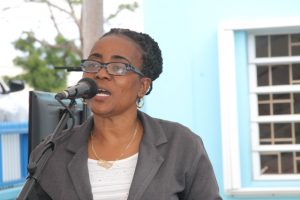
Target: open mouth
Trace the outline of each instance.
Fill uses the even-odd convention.
[[[99,88],[98,91],[97,96],[110,96],[111,94],[109,91],[101,88]]]

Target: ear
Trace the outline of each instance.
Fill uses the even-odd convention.
[[[138,92],[138,97],[141,98],[146,94],[149,89],[150,85],[152,81],[151,79],[146,77],[142,77],[140,80],[140,88]]]

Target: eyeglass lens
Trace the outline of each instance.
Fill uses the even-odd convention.
[[[81,65],[83,70],[83,71],[92,73],[96,73],[102,68],[106,68],[107,72],[113,75],[122,75],[126,74],[127,70],[126,68],[126,64],[122,63],[112,63],[104,64],[93,61],[83,61]]]

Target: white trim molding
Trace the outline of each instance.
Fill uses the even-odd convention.
[[[246,31],[252,34],[258,34],[272,31],[272,33],[291,32],[299,32],[300,28],[300,18],[283,18],[279,19],[272,19],[252,21],[231,21],[220,24],[218,32],[219,73],[221,117],[221,119],[223,162],[223,170],[224,190],[227,195],[252,197],[269,196],[300,196],[300,187],[260,187],[242,186],[240,156],[238,123],[239,125],[237,91],[236,72],[235,39],[234,35],[236,31]],[[298,90],[299,86],[295,86],[293,89]],[[261,60],[262,63],[266,61]]]
[[[300,187],[288,187],[284,188],[280,187],[267,188],[263,187],[259,187],[253,188],[255,187],[251,188],[245,188],[235,189],[231,190],[229,194],[233,196],[244,197],[249,197],[253,196],[258,197],[268,197],[273,196],[271,197],[278,196],[299,196],[300,193],[299,188]]]

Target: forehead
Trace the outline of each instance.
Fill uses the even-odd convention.
[[[103,57],[115,56],[119,56],[124,57],[130,60],[135,59],[141,59],[142,51],[142,50],[138,44],[136,43],[131,39],[125,36],[121,35],[109,35],[99,39],[95,44],[91,51],[91,54],[98,54],[102,56]]]

